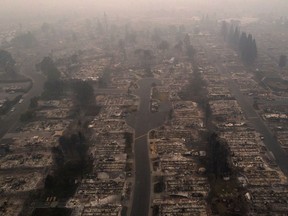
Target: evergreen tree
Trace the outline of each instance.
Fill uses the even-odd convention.
[[[9,52],[5,50],[0,50],[0,70],[2,69],[7,73],[14,74],[15,72],[15,67],[14,67],[16,62],[14,60]]]
[[[253,37],[251,33],[247,36],[246,32],[244,32],[240,33],[238,26],[235,27],[231,24],[229,24],[225,21],[223,21],[221,27],[221,34],[226,41],[235,49],[239,52],[243,62],[248,65],[249,65],[253,64],[257,57],[258,53],[257,48],[256,41]],[[229,27],[229,32],[228,30]]]
[[[37,39],[35,37],[31,32],[26,32],[28,33],[25,33],[18,35],[10,41],[13,43],[13,44],[19,47],[24,48],[31,48],[35,47],[38,43]]]
[[[244,53],[245,47],[246,42],[247,44],[247,37],[246,32],[242,32],[239,42],[239,49],[238,47],[240,54],[241,52],[241,56],[242,58]]]
[[[162,40],[158,46],[158,50],[159,49],[163,51],[168,50],[169,49],[169,45],[168,41],[164,40]]]
[[[257,57],[257,53],[258,53],[257,49],[256,40],[254,39],[253,38],[251,34],[248,35],[244,32],[242,32],[242,34],[240,38],[239,45],[239,51],[241,55],[241,57],[244,63],[250,65],[254,63],[254,62]]]
[[[96,100],[95,102],[94,90],[93,87],[90,83],[82,81],[77,81],[73,83],[72,84],[72,89],[74,92],[76,96],[76,98],[80,105],[85,106],[92,104],[95,104]]]
[[[60,73],[56,66],[55,65],[54,61],[49,57],[44,57],[44,58],[40,64],[40,68],[44,75],[45,74],[47,76],[48,80],[58,80],[60,77]]]
[[[234,36],[234,26],[232,25],[231,24],[228,36],[228,42],[230,45],[234,45],[233,44],[234,38],[233,40]]]
[[[240,33],[238,27],[236,27],[233,35],[233,39],[232,43],[234,47],[237,47],[239,43],[240,37]]]
[[[188,48],[191,44],[191,42],[189,34],[186,34],[184,40],[183,39],[184,43],[184,44],[186,48],[187,50]]]
[[[287,62],[287,56],[285,55],[281,55],[279,59],[279,67],[284,68],[286,66]]]
[[[257,57],[258,53],[256,41],[257,40],[253,39],[252,44],[252,50],[253,54],[252,52],[253,56],[253,62]]]
[[[194,56],[196,53],[196,51],[192,45],[189,45],[187,48],[187,56],[192,60],[193,60]]]
[[[222,21],[221,29],[221,33],[225,41],[227,40],[228,32],[228,25],[226,21]]]

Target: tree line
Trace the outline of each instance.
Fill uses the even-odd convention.
[[[241,32],[238,27],[228,23],[227,21],[223,21],[221,27],[221,34],[224,40],[231,46],[236,50],[237,50],[240,55],[243,62],[248,65],[252,65],[255,61],[258,53],[257,46],[255,38],[253,38],[252,34],[248,34],[245,32]]]
[[[8,51],[4,50],[0,50],[0,70],[1,70],[8,74],[14,74],[16,73],[15,69],[15,65],[16,63],[12,56]]]

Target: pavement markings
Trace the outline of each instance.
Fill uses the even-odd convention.
[[[139,136],[135,138],[135,141],[142,138],[143,137],[148,135],[146,134]]]

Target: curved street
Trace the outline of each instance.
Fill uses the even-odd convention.
[[[8,131],[14,129],[14,128],[17,124],[22,113],[26,111],[28,108],[30,104],[30,99],[36,96],[40,96],[43,90],[43,86],[45,81],[45,77],[39,73],[36,72],[35,67],[35,63],[38,61],[33,61],[30,59],[25,60],[27,61],[23,61],[23,63],[21,66],[21,73],[32,80],[32,87],[29,91],[29,92],[23,95],[23,101],[20,105],[20,103],[15,104],[15,111],[13,112],[9,112],[1,118],[0,123],[1,127],[0,128],[0,138],[4,136]]]
[[[126,120],[129,125],[135,129],[135,141],[134,145],[135,165],[135,180],[131,213],[130,216],[148,216],[149,214],[150,203],[151,189],[151,176],[150,161],[149,152],[148,137],[148,133],[151,129],[156,128],[162,125],[166,119],[168,113],[167,109],[157,113],[150,113],[150,103],[151,87],[153,83],[159,83],[159,81],[153,78],[146,78],[139,81],[139,89],[135,93],[140,99],[139,111],[129,116]]]

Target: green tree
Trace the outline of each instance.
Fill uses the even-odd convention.
[[[240,32],[238,28],[239,27],[236,27],[234,33],[233,34],[232,45],[237,48],[237,47],[239,43],[240,37]]]
[[[4,71],[4,72],[12,74],[16,73],[15,70],[15,60],[14,60],[9,52],[5,50],[0,50],[0,69],[1,67]]]
[[[57,99],[62,96],[62,95],[64,91],[64,85],[63,81],[59,80],[47,80],[44,84],[44,91],[42,95],[44,98],[49,99]]]
[[[244,32],[242,32],[239,43],[239,51],[241,55],[242,59],[244,63],[249,65],[253,64],[257,57],[258,53],[257,49],[256,40],[254,39],[253,38],[251,34],[248,35]]]
[[[247,36],[246,32],[242,32],[239,43],[239,50],[242,55],[244,52],[247,41]]]
[[[159,43],[158,48],[159,49],[163,51],[168,50],[169,49],[169,45],[168,41],[164,40],[163,40]]]
[[[189,45],[187,48],[187,56],[192,60],[194,57],[196,53],[196,51],[192,45]]]
[[[255,60],[256,59],[258,55],[258,51],[256,41],[254,38],[252,41],[252,57],[254,62]]]
[[[279,67],[284,68],[287,64],[287,56],[285,55],[281,55],[279,59]]]
[[[150,71],[152,66],[154,55],[153,57],[153,53],[152,51],[147,49],[148,50],[144,49],[138,49],[134,51],[135,55],[137,55],[140,61],[140,65],[147,71]]]
[[[177,52],[182,53],[183,49],[183,43],[181,39],[180,42],[179,40],[177,44],[175,44],[174,48]]]
[[[46,75],[48,80],[58,80],[60,77],[60,73],[56,66],[55,65],[54,61],[49,57],[44,57],[40,64],[40,69],[44,75]]]
[[[227,144],[220,140],[220,139],[216,133],[212,133],[209,138],[208,141],[209,145],[208,146],[208,153],[209,161],[207,169],[209,173],[213,175],[217,178],[225,176],[230,175],[232,171],[230,165],[229,161],[230,153]]]
[[[136,32],[126,32],[125,39],[125,41],[129,44],[135,45],[137,41],[137,36]]]
[[[184,46],[186,47],[187,50],[190,46],[191,44],[191,42],[189,34],[186,34],[183,41],[184,42]]]
[[[34,111],[33,110],[29,110],[25,112],[26,113],[21,114],[20,119],[21,122],[27,122],[33,119],[36,115]]]
[[[38,103],[39,97],[35,97],[31,98],[29,107],[32,109],[34,109],[38,107]]]
[[[221,28],[221,34],[226,42],[228,35],[228,23],[226,21],[222,21]]]
[[[99,87],[102,88],[106,88],[110,82],[111,80],[111,76],[112,70],[110,68],[106,67],[103,71],[103,72],[98,81]]]
[[[24,48],[31,48],[35,47],[38,43],[38,42],[34,35],[29,31],[30,32],[20,34],[15,37],[11,42],[17,46]]]
[[[72,88],[75,94],[77,100],[81,106],[87,106],[92,104],[94,105],[96,101],[95,100],[94,91],[93,87],[90,83],[83,81],[77,81],[72,84]]]
[[[230,27],[228,35],[228,43],[231,45],[233,45],[234,32],[235,30],[234,31],[234,26],[232,25],[230,25]]]
[[[222,22],[221,30],[221,34],[226,41],[235,49],[239,52],[243,62],[248,65],[252,65],[255,61],[257,57],[258,53],[257,46],[255,38],[254,39],[251,33],[247,36],[246,32],[242,32],[241,35],[238,26],[234,27],[235,26],[231,25],[230,26],[229,32],[228,30],[229,24],[225,21]]]

